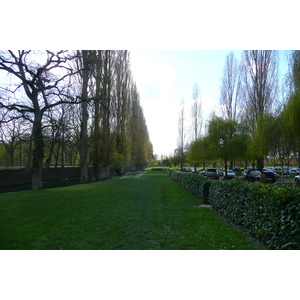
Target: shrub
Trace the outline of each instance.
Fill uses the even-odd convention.
[[[260,183],[252,183],[241,181],[234,181],[230,182],[214,182],[211,186],[209,198],[212,206],[226,218],[233,223],[242,227],[242,228],[256,237],[266,244],[269,249],[300,249],[300,218],[299,214],[300,210],[300,189],[293,186],[281,186],[267,185]]]
[[[260,240],[270,249],[300,249],[300,188],[293,185],[284,185],[278,186],[270,184],[252,183],[241,180],[225,181],[212,181],[198,175],[177,173],[169,171],[169,175],[185,189],[193,195],[205,203],[210,203],[215,210],[219,212],[222,216],[229,220]]]
[[[201,175],[189,173],[185,173],[175,172],[170,170],[166,170],[167,174],[175,181],[191,194],[202,201],[204,203],[208,203],[209,193],[209,187],[211,183],[211,181],[205,177]]]

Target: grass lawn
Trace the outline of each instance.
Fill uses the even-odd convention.
[[[0,194],[0,249],[104,249],[108,250],[117,249],[209,249],[262,249],[244,235],[230,226],[208,208],[198,208],[194,206],[200,204],[198,200],[190,195],[170,179],[164,172],[149,172],[139,178],[116,178],[96,183],[44,190]]]

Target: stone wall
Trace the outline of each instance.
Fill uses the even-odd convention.
[[[4,170],[0,170],[0,187],[11,186],[25,184],[31,184],[31,169],[18,169],[16,170],[6,169]],[[55,168],[43,169],[43,181],[50,181],[59,179],[80,177],[80,168],[72,167],[67,167],[65,168]]]

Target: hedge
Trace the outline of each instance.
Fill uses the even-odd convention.
[[[166,173],[175,181],[181,185],[186,190],[194,196],[199,199],[204,203],[208,203],[209,199],[209,187],[211,183],[211,180],[210,180],[205,177],[204,176],[190,173],[183,173],[170,170],[165,170]]]
[[[167,174],[193,195],[205,203],[209,203],[217,211],[224,217],[261,241],[270,249],[300,249],[300,188],[293,185],[280,185],[256,183],[252,183],[241,180],[221,181],[216,181],[207,179],[201,175],[194,174],[178,173],[168,170]]]

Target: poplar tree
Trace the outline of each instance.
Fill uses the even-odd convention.
[[[237,120],[237,109],[239,102],[241,81],[240,83],[240,74],[239,70],[240,70],[238,62],[235,58],[232,52],[227,55],[223,73],[221,88],[220,104],[223,112],[223,117],[229,120]]]
[[[242,57],[242,94],[241,96],[243,100],[243,116],[247,123],[247,125],[251,130],[252,137],[257,127],[258,119],[266,113],[272,112],[278,96],[278,58],[277,51],[271,50],[244,50]],[[257,168],[264,168],[264,157],[257,157]]]

